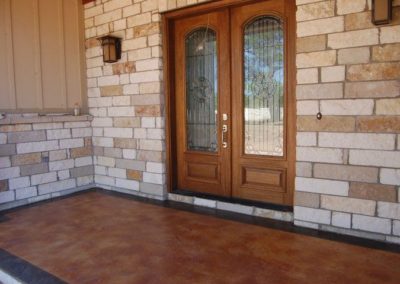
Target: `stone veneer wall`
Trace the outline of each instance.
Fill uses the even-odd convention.
[[[400,1],[393,1],[394,9],[393,21],[390,25],[376,26],[371,24],[371,3],[365,0],[349,0],[326,1],[298,0],[297,21],[297,95],[297,169],[295,207],[294,212],[295,224],[302,226],[400,243],[400,134],[400,32]],[[324,117],[319,121],[315,118],[319,111]]]
[[[85,5],[84,9],[88,87],[88,102],[90,114],[94,117],[92,124],[93,128],[94,161],[95,169],[95,183],[103,188],[121,191],[161,199],[166,199],[164,108],[164,101],[162,87],[162,57],[161,34],[161,18],[160,11],[196,3],[199,1],[170,1],[148,0],[141,1],[131,0],[116,0],[102,1],[98,0]],[[97,38],[107,34],[112,34],[122,38],[122,58],[117,64],[104,64],[102,58],[102,52]]]
[[[29,114],[31,115],[9,115],[5,118],[0,120],[0,210],[6,209],[74,192],[85,189],[93,183],[93,168],[91,138],[92,134],[90,116],[40,116]]]
[[[400,169],[400,100],[399,96],[400,52],[400,29],[399,0],[394,1],[394,19],[391,25],[376,27],[371,24],[370,2],[363,0],[346,0],[328,1],[298,0],[297,23],[297,57],[298,79],[297,94],[298,104],[297,169],[295,207],[295,224],[325,230],[400,243],[400,206],[399,201]],[[197,1],[118,0],[98,1],[85,5],[85,19],[90,113],[94,116],[93,131],[95,182],[103,187],[166,199],[165,176],[165,161],[160,18],[160,11],[196,3]],[[123,37],[123,58],[118,64],[103,64],[97,37],[109,33]],[[320,111],[323,116],[321,121],[316,120],[316,114]]]

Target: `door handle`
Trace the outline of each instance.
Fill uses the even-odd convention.
[[[222,124],[222,148],[228,148],[228,142],[226,140],[226,135],[225,135],[228,131],[228,127],[225,123],[223,126]]]

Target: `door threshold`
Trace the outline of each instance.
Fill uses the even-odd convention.
[[[244,214],[249,215],[284,221],[293,222],[293,206],[287,206],[241,199],[217,196],[213,195],[194,192],[186,190],[177,190],[177,189],[168,194],[168,199],[173,201],[186,203],[195,205]]]

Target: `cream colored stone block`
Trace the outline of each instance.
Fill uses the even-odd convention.
[[[98,80],[98,86],[105,86],[118,85],[119,83],[119,76],[117,75],[112,75],[114,76],[109,76],[99,77]]]
[[[151,13],[149,12],[145,13],[144,13],[132,16],[127,18],[127,21],[128,27],[133,27],[146,24],[151,23]]]
[[[395,150],[395,134],[377,134],[355,133],[336,133],[322,132],[318,134],[318,145],[321,147],[349,148],[359,149],[388,150]]]
[[[336,1],[337,5],[337,13],[340,15],[354,13],[362,12],[363,11],[367,8],[366,4],[366,0],[338,0]]]
[[[376,114],[381,115],[400,115],[400,99],[398,98],[394,99],[385,99],[377,100],[376,103]]]
[[[383,234],[390,234],[391,232],[391,220],[387,219],[365,216],[354,214],[353,216],[353,220],[352,224],[354,229],[362,230],[371,232],[375,232]]]
[[[298,101],[297,104],[297,115],[314,115],[319,112],[319,106],[318,101]]]
[[[297,24],[297,36],[300,37],[312,36],[313,35],[327,34],[344,31],[344,19],[343,15],[338,17],[335,17],[323,19],[314,20],[305,22],[301,22]]]
[[[349,189],[349,183],[342,181],[337,181],[320,179],[301,177],[296,177],[295,182],[295,190],[298,191],[325,194],[343,196],[347,196]],[[340,211],[342,210],[337,210]]]
[[[93,137],[92,140],[93,146],[108,147],[113,147],[114,144],[113,139],[114,138],[102,137]]]
[[[345,66],[333,66],[331,67],[322,67],[321,70],[321,81],[324,82],[333,82],[344,81],[345,79]]]
[[[131,103],[131,97],[129,96],[117,96],[112,98],[112,102],[113,106],[129,106]]]
[[[298,100],[322,99],[343,98],[343,83],[333,83],[331,84],[316,84],[302,85],[298,85],[296,89],[296,95]]]
[[[400,220],[400,203],[379,202],[378,202],[378,216],[380,217],[394,219]]]
[[[322,51],[306,53],[297,54],[296,59],[296,64],[298,68],[307,68],[311,67],[328,66],[335,65],[336,63],[336,51],[334,50],[330,50],[326,51]]]
[[[134,4],[123,8],[123,17],[126,18],[130,16],[136,15],[140,13],[141,10],[140,5],[141,4]]]
[[[147,38],[145,37],[141,37],[139,38],[132,39],[130,40],[126,40],[122,42],[122,51],[127,51],[132,50],[139,49],[143,48],[147,46]],[[129,54],[128,57],[129,59]],[[150,51],[151,53],[151,50]]]
[[[400,169],[390,169],[384,168],[380,170],[380,181],[382,184],[386,184],[400,186]]]
[[[162,78],[162,72],[158,70],[154,71],[147,71],[134,73],[130,75],[131,84],[132,83],[138,83],[155,82],[159,82]]]
[[[101,156],[97,156],[96,158],[95,156],[95,164],[97,165],[109,167],[115,167],[115,158]]]
[[[333,17],[335,14],[335,1],[329,0],[331,1],[326,1],[305,5],[297,6],[296,19],[298,22],[317,19],[329,17]]]
[[[139,85],[137,84],[130,84],[128,85],[124,85],[123,88],[123,94],[126,95],[135,95],[139,94]]]
[[[118,20],[122,18],[122,10],[120,9],[110,12],[101,14],[95,16],[95,25],[98,26],[103,24],[112,22]]]
[[[344,48],[364,46],[375,45],[379,43],[379,33],[377,27],[372,29],[360,30],[356,31],[352,31],[340,33],[330,34],[328,36],[328,47],[335,49]]]
[[[296,138],[297,144],[297,146],[317,146],[317,133],[315,132],[297,132]]]
[[[127,6],[131,5],[132,4],[132,0],[112,0],[107,2],[103,4],[104,8],[105,13],[106,12],[110,11]]]
[[[84,15],[85,19],[89,18],[94,17],[103,13],[103,6],[101,5],[97,5],[99,6],[91,7],[93,8],[84,9]]]
[[[152,57],[151,50],[151,48],[140,48],[142,49],[133,50],[128,52],[128,58],[130,61],[134,61],[138,60],[147,59]]]
[[[346,83],[345,88],[345,98],[373,98],[394,97],[398,97],[400,94],[400,83],[394,80],[392,81],[386,81],[364,82],[356,82],[352,83],[350,82]]]
[[[301,220],[318,223],[321,224],[330,224],[331,220],[331,212],[327,210],[318,209],[296,206],[294,208],[294,216],[295,220]]]
[[[108,110],[108,116],[113,117],[122,117],[131,116],[135,116],[135,112],[134,107],[130,107],[124,106],[126,107],[109,107]]]
[[[141,3],[142,13],[155,10],[157,9],[159,4],[158,1],[159,0],[146,0],[142,2]]]
[[[321,195],[321,208],[331,210],[344,212],[351,213],[355,213],[373,216],[375,215],[376,202],[371,200],[364,200],[346,197],[335,196],[325,195]]]
[[[381,44],[390,43],[395,43],[400,42],[400,25],[395,25],[397,26],[393,26],[383,27],[381,29],[380,38],[380,42]]]
[[[363,99],[357,100],[326,100],[320,102],[321,107],[321,111],[323,115],[369,115],[373,114],[374,102],[373,100]]]
[[[118,128],[114,127],[112,128],[104,128],[104,136],[107,137],[128,138],[132,138],[133,136],[133,129],[129,128]]]
[[[349,163],[353,165],[376,166],[381,167],[396,168],[400,168],[400,151],[387,151],[365,150],[350,150]]]
[[[335,226],[345,228],[350,228],[351,226],[351,214],[339,212],[332,212],[332,225]]]
[[[318,148],[316,147],[297,147],[297,161],[312,162],[331,163],[338,164],[342,164],[343,162],[343,151],[340,149]]]
[[[157,70],[161,68],[162,67],[162,63],[160,59],[156,58],[152,59],[149,59],[136,61],[135,66],[136,66],[136,70],[137,72],[153,70]]]
[[[353,64],[368,63],[370,60],[370,51],[369,47],[358,47],[360,48],[356,48],[340,49],[338,52],[338,64]]]
[[[297,72],[297,84],[307,84],[318,83],[318,68],[309,68],[307,69],[298,69]]]

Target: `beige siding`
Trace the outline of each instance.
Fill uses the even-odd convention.
[[[83,99],[82,54],[82,43],[80,26],[81,12],[80,0],[0,0],[0,64],[0,110],[23,111],[29,110],[48,111],[64,111],[73,107],[76,102],[82,105],[86,105]]]

